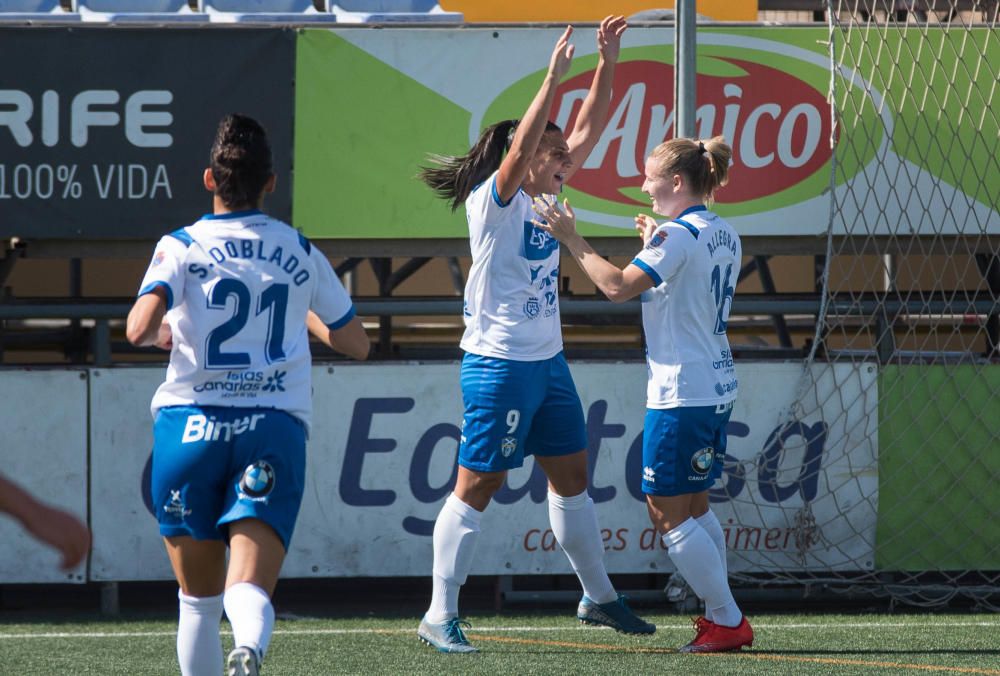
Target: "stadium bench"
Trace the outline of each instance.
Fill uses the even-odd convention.
[[[0,0],[0,22],[80,22],[80,15],[76,13],[66,12],[62,7],[59,0]]]
[[[187,0],[75,0],[74,7],[84,21],[109,23],[130,22],[209,22],[208,15],[193,12],[189,6]]]
[[[428,22],[441,23],[461,23],[465,20],[461,12],[450,12],[443,10],[437,0],[324,0],[327,11],[336,15],[339,22],[344,23]]]
[[[334,23],[338,18],[333,14],[318,11],[311,0],[198,0],[198,9],[208,14],[212,22],[231,23],[259,22],[276,23],[280,22],[303,23]]]

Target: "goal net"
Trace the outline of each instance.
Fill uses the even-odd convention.
[[[934,606],[962,596],[983,607],[1000,607],[1000,207],[1000,39],[997,2],[914,0],[827,0],[831,69],[830,96],[834,149],[825,255],[816,258],[822,301],[796,401],[780,422],[788,433],[776,433],[752,466],[732,468],[771,483],[771,492],[798,488],[798,501],[734,500],[735,510],[784,510],[800,561],[774,563],[785,572],[765,577],[734,573],[737,583],[821,587],[832,592],[876,594],[901,603]],[[841,553],[838,565],[824,565],[830,551]]]

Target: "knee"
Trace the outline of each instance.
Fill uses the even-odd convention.
[[[502,486],[507,473],[490,473],[488,474],[474,474],[468,477],[455,487],[455,495],[461,500],[479,511],[485,510],[493,496]]]

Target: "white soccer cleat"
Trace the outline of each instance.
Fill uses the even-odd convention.
[[[227,664],[227,676],[259,676],[259,659],[256,651],[251,648],[244,646],[240,646],[231,651],[228,657]]]

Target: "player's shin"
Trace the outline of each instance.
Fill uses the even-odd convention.
[[[223,670],[223,656],[219,630],[223,607],[223,595],[208,597],[187,596],[179,590],[179,616],[177,634],[177,654],[182,676],[216,676]]]
[[[262,659],[267,650],[274,626],[275,612],[269,596],[263,589],[251,583],[243,582],[232,585],[225,591],[224,602],[226,613],[232,627],[235,647],[248,647],[255,651],[259,659]]]
[[[453,494],[447,499],[436,520],[433,535],[434,555],[432,600],[425,617],[428,622],[439,624],[458,616],[458,596],[460,588],[465,582],[472,565],[479,533],[482,513],[465,503]]]
[[[737,626],[743,617],[734,600],[721,564],[718,549],[709,535],[693,518],[689,518],[662,536],[663,541],[668,549],[668,554],[678,570],[699,597],[704,600],[707,608],[713,613],[713,622],[726,626]]]
[[[561,496],[550,491],[548,497],[550,525],[557,540],[565,552],[582,585],[585,595],[599,604],[616,600],[617,595],[607,574],[603,559],[604,555],[604,548],[593,502],[586,491],[578,495],[569,497]]]

